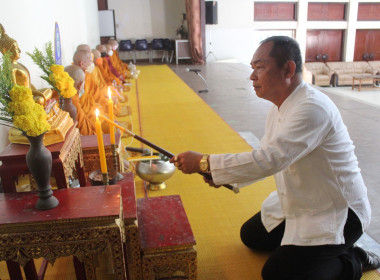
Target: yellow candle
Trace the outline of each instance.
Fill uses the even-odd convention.
[[[108,87],[108,95],[109,99],[108,104],[109,114],[109,118],[113,123],[114,119],[113,108],[113,103],[111,93],[110,87]],[[115,129],[113,125],[111,123],[110,125],[110,141],[111,145],[114,144],[115,144],[115,134],[114,129]]]
[[[107,167],[105,153],[103,139],[101,124],[99,120],[99,111],[100,110],[96,109],[96,120],[95,124],[97,137],[98,146],[101,169],[102,174],[103,173],[107,173]]]

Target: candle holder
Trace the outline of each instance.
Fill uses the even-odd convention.
[[[109,180],[108,173],[102,173],[102,179],[103,185],[109,185]]]
[[[90,182],[92,186],[109,185],[115,185],[117,181],[116,178],[116,171],[111,169],[106,173],[102,173],[100,169],[93,171],[89,174],[89,176]]]
[[[119,156],[118,156],[116,144],[111,144],[111,149],[113,161],[114,168],[116,172],[116,180],[119,181],[124,179],[123,175],[119,172]]]

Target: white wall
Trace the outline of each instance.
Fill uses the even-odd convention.
[[[138,39],[146,39],[150,40],[154,38],[176,38],[176,28],[181,24],[181,15],[186,12],[185,5],[185,0],[108,0],[108,9],[115,9],[116,34],[118,40],[127,39],[135,40]]]
[[[150,41],[155,38],[177,38],[176,33],[176,28],[181,25],[182,13],[186,13],[185,4],[185,0],[108,0],[108,8],[115,10],[116,35],[118,40],[129,39],[133,42],[137,39],[146,39]],[[122,59],[127,56],[127,54],[119,53]],[[144,54],[137,54],[140,55],[142,59]]]
[[[62,61],[63,65],[69,65],[72,61],[72,57],[77,45],[82,43],[86,43],[93,47],[100,43],[99,34],[98,15],[97,0],[10,0],[0,0],[0,22],[4,27],[8,35],[17,41],[22,53],[19,62],[26,66],[30,70],[32,84],[39,88],[45,87],[46,83],[39,77],[42,73],[25,52],[32,52],[35,48],[44,49],[45,43],[49,41],[54,42],[54,34],[55,22],[58,22],[60,30],[62,51]],[[7,143],[7,133],[2,125],[0,128],[0,151]]]

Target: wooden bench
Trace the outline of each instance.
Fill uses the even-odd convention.
[[[196,258],[197,254],[194,246],[196,243],[188,220],[180,198],[177,194],[172,196],[168,196],[145,198],[141,198],[137,200],[137,211],[139,232],[140,236],[142,259],[142,274],[144,280],[176,278],[193,280],[197,278],[197,267]]]

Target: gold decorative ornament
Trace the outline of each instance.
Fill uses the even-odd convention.
[[[129,225],[125,225],[124,230],[125,234],[126,250],[126,264],[128,273],[130,279],[142,279],[141,260],[140,243],[139,234],[139,230],[137,225],[137,221],[133,222],[135,223]]]
[[[14,229],[9,229],[9,234],[5,230],[0,233],[0,240],[2,245],[0,247],[0,261],[12,260],[24,266],[32,257],[36,259],[43,257],[53,264],[57,258],[71,255],[75,256],[85,264],[86,279],[96,279],[96,273],[94,265],[94,256],[104,252],[109,248],[112,253],[113,267],[116,279],[125,279],[125,269],[123,253],[121,243],[120,228],[115,223],[111,223],[101,226],[96,225],[93,221],[94,226],[82,227],[78,224],[76,229],[66,224],[62,224],[51,222],[46,225],[50,228],[38,232],[34,231],[30,231],[30,226],[26,228],[24,232],[14,232]],[[75,219],[72,224],[75,225]],[[86,220],[82,222],[89,223]]]
[[[197,280],[197,252],[192,248],[181,250],[175,250],[171,252],[154,253],[150,253],[146,254],[142,257],[142,272],[144,280],[152,279],[156,278],[157,279],[163,278],[164,279],[175,279],[176,277],[186,279],[193,280]]]

